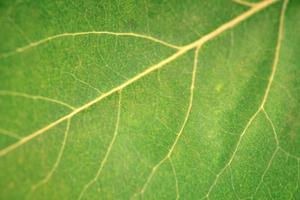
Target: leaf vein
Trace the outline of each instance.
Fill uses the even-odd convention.
[[[87,31],[85,32],[81,32],[63,33],[55,35],[50,36],[37,41],[31,43],[22,47],[20,47],[14,50],[0,55],[0,59],[9,57],[15,55],[15,54],[24,52],[32,48],[49,42],[55,40],[62,38],[75,36],[94,35],[109,35],[122,36],[126,36],[140,38],[155,42],[168,47],[175,49],[180,49],[181,47],[164,41],[154,37],[136,33],[130,32],[120,32],[100,31]]]
[[[30,99],[35,100],[43,100],[49,102],[58,104],[66,107],[72,110],[73,110],[76,108],[62,101],[55,99],[47,97],[37,95],[33,95],[25,93],[18,92],[12,91],[6,91],[2,90],[1,92],[0,90],[0,96],[10,96],[21,97]]]
[[[82,199],[85,193],[88,189],[90,187],[98,180],[105,165],[107,161],[114,144],[118,134],[119,130],[119,126],[121,110],[121,93],[122,91],[117,92],[119,93],[118,107],[117,116],[114,133],[112,138],[111,142],[110,142],[103,159],[101,162],[97,172],[93,179],[88,182],[82,189],[79,195],[78,200]]]
[[[56,170],[59,165],[64,152],[67,141],[68,136],[70,127],[71,120],[69,119],[68,118],[66,128],[62,144],[60,149],[56,160],[52,168],[44,178],[37,183],[32,186],[29,195],[33,193],[40,187],[48,182],[51,178],[53,174]]]

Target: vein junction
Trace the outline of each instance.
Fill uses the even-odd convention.
[[[27,143],[46,132],[46,131],[67,120],[72,118],[73,116],[82,111],[99,102],[103,99],[110,95],[123,89],[135,82],[139,80],[150,73],[159,69],[178,58],[189,51],[195,48],[198,48],[207,42],[213,39],[224,32],[234,27],[250,17],[256,13],[264,9],[279,0],[266,0],[259,3],[252,7],[247,11],[228,22],[222,25],[210,33],[191,43],[187,45],[180,47],[174,47],[178,50],[172,55],[163,60],[158,63],[151,66],[139,74],[126,81],[117,87],[113,88],[109,91],[102,94],[93,100],[73,110],[73,111],[31,134],[21,139],[17,142],[1,150],[0,151],[0,157],[6,155],[21,146]],[[62,34],[59,36],[53,36],[31,44],[31,45],[20,48],[14,53],[18,52],[22,52],[28,49],[33,47],[60,37],[64,37],[68,35],[81,35],[84,33],[74,33],[72,34],[68,33],[66,34]],[[128,34],[126,35],[131,35],[137,37],[141,37],[149,39],[146,36],[137,35],[132,33]],[[165,42],[159,40],[152,37],[150,40],[156,41],[164,44]],[[122,35],[122,32],[117,34]],[[89,32],[90,34],[95,32]],[[3,57],[11,56],[7,55]]]

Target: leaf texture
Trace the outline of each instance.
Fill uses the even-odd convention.
[[[34,1],[28,0],[7,1],[0,2],[0,112],[0,199],[231,199],[300,199],[300,193],[300,113],[300,47],[300,2],[296,0],[277,0],[251,1],[238,0],[182,1],[175,0],[167,1],[153,0],[135,1],[131,0],[117,1]]]

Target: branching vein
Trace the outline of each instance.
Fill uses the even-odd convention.
[[[49,42],[58,39],[68,37],[76,36],[93,35],[107,35],[124,36],[140,38],[155,42],[174,49],[180,49],[180,46],[175,45],[164,41],[154,37],[136,33],[128,32],[120,32],[100,31],[87,31],[85,32],[84,32],[63,33],[51,36],[45,38],[31,43],[25,46],[17,48],[17,49],[0,55],[0,59],[9,57],[15,54],[24,52],[30,49]]]
[[[37,190],[40,187],[48,182],[59,165],[65,148],[69,132],[71,120],[69,118],[67,121],[66,129],[64,135],[63,141],[56,160],[52,168],[44,178],[40,181],[31,187],[31,189],[30,194],[31,194]]]
[[[279,149],[278,145],[277,147],[273,153],[270,160],[269,160],[268,164],[261,177],[260,181],[257,186],[253,195],[254,196],[255,196],[264,180],[265,177],[272,164],[275,157]]]
[[[273,131],[275,141],[276,141],[277,146],[279,146],[279,142],[278,135],[275,128],[274,124],[271,119],[267,112],[266,113],[265,109],[262,109],[262,110],[271,126]]]
[[[21,97],[30,99],[35,100],[41,100],[49,102],[58,104],[66,107],[72,110],[76,109],[72,106],[66,103],[52,98],[41,96],[33,95],[25,93],[18,92],[12,91],[2,91],[4,90],[0,91],[0,96],[10,96]]]
[[[176,193],[176,200],[178,200],[180,196],[179,189],[179,185],[177,176],[175,167],[171,158],[169,158],[170,163],[174,177],[175,181]]]
[[[22,138],[17,134],[11,131],[10,131],[0,128],[0,134],[5,135],[18,140]]]
[[[83,80],[79,78],[74,74],[69,72],[64,72],[70,75],[73,79],[86,86],[94,90],[99,94],[103,94],[102,93],[98,88]]]
[[[197,70],[198,58],[199,50],[200,46],[198,46],[195,51],[193,67],[192,78],[190,90],[190,94],[188,107],[181,127],[173,143],[168,152],[161,161],[160,161],[152,168],[151,172],[146,180],[145,184],[142,186],[141,190],[133,195],[133,196],[142,195],[142,197],[144,193],[153,177],[159,168],[166,160],[170,159],[173,152],[178,142],[181,137],[187,122],[190,116],[191,111],[193,103],[194,91],[196,78]]]
[[[202,198],[209,198],[209,196],[211,192],[216,185],[220,177],[231,164],[234,159],[243,138],[248,129],[254,120],[260,112],[264,110],[264,107],[270,91],[276,71],[279,59],[282,40],[283,40],[284,25],[284,21],[286,9],[287,8],[288,0],[284,0],[284,2],[281,10],[280,19],[280,20],[277,43],[275,51],[275,55],[274,60],[272,66],[271,75],[270,75],[266,90],[265,90],[263,98],[261,103],[258,109],[251,117],[240,135],[236,146],[229,160],[216,176],[216,177],[212,184],[208,190],[207,194]],[[278,149],[279,148],[277,148],[272,157],[276,155],[275,154]],[[275,138],[277,139],[277,134]],[[274,128],[274,126],[271,127]]]
[[[121,109],[121,91],[119,91],[119,96],[118,107],[116,123],[114,133],[111,141],[107,149],[104,157],[100,164],[100,166],[96,174],[93,179],[86,184],[81,191],[79,196],[78,199],[78,200],[82,199],[82,198],[87,190],[97,181],[100,176],[103,169],[106,163],[112,149],[118,134],[119,130],[119,126]]]

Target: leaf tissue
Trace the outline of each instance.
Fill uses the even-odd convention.
[[[261,199],[296,200],[300,198],[300,0],[125,0],[41,0],[1,0],[0,7],[0,200],[68,199],[72,200],[97,199],[163,199],[206,200],[219,199],[230,200],[237,199],[252,200]]]

